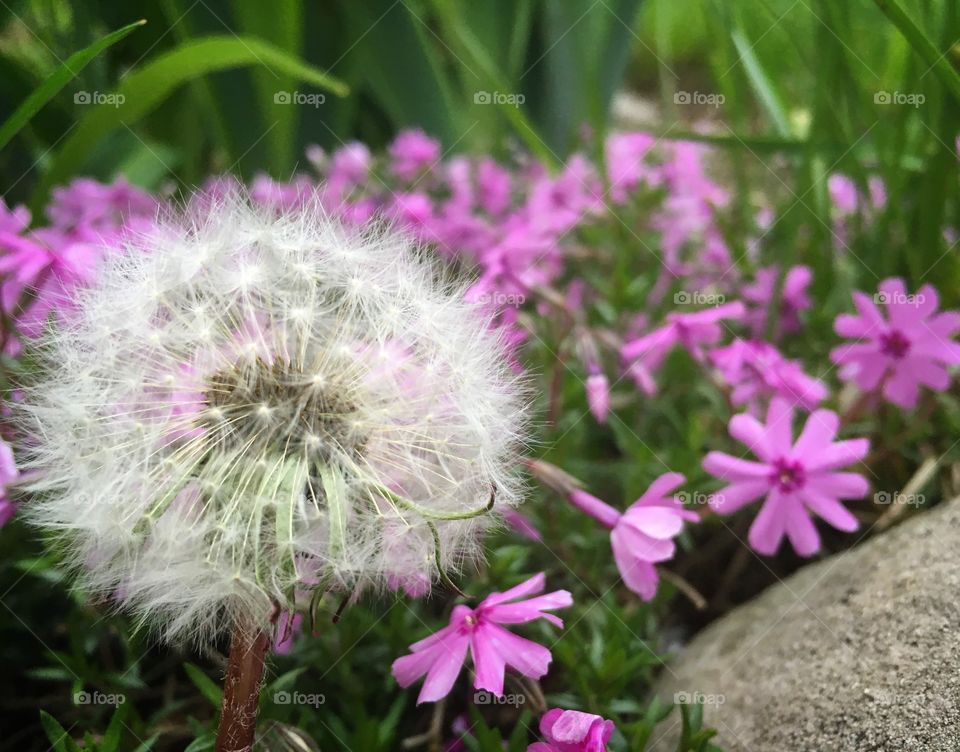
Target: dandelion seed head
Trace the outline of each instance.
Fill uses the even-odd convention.
[[[512,469],[525,431],[522,386],[507,364],[504,342],[438,265],[389,228],[346,229],[311,202],[283,212],[254,204],[238,189],[195,197],[180,213],[172,212],[107,260],[92,285],[79,294],[75,316],[48,332],[40,346],[45,374],[31,387],[19,414],[36,499],[26,512],[35,523],[60,536],[85,588],[111,596],[169,639],[207,642],[239,620],[267,625],[274,610],[301,607],[314,589],[347,591],[399,583],[423,585],[479,556],[481,538],[500,510],[519,503],[521,491]]]

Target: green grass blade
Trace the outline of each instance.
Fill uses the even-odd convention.
[[[87,64],[103,51],[125,37],[137,28],[145,24],[146,20],[139,20],[109,34],[93,44],[73,54],[64,62],[36,89],[28,97],[0,127],[0,150],[4,147],[34,115],[75,77],[80,73]]]
[[[914,49],[926,62],[948,88],[956,99],[960,102],[960,75],[949,61],[949,56],[941,53],[934,44],[914,22],[896,0],[874,0],[877,6],[898,29]]]
[[[179,86],[208,73],[246,66],[264,65],[342,97],[350,90],[345,83],[257,38],[223,35],[208,37],[185,43],[155,58],[146,65],[125,77],[116,91],[119,106],[100,104],[83,117],[57,154],[49,171],[43,178],[31,204],[36,212],[42,207],[51,188],[73,175],[82,167],[87,156],[105,135],[118,127],[129,126],[156,108]]]
[[[750,82],[765,109],[770,116],[779,135],[787,138],[790,134],[790,127],[783,101],[772,80],[765,72],[752,46],[740,29],[734,29],[731,33],[732,40],[743,64]]]

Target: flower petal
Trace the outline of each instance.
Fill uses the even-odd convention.
[[[778,490],[772,489],[750,528],[748,536],[749,543],[757,552],[767,555],[772,555],[776,552],[785,533],[786,517],[785,501],[783,496]]]

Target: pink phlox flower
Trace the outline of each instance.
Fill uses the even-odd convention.
[[[626,201],[630,194],[642,184],[651,187],[658,185],[661,180],[660,170],[648,162],[648,156],[656,141],[652,135],[639,132],[614,134],[608,137],[605,146],[605,159],[611,198],[618,203]]]
[[[399,133],[389,147],[388,151],[391,159],[391,171],[402,180],[412,180],[423,171],[432,168],[441,158],[441,146],[438,141],[427,136],[421,129],[410,129]]]
[[[680,473],[666,473],[653,481],[645,493],[622,513],[585,491],[578,489],[568,494],[571,503],[611,530],[611,544],[616,564],[627,587],[648,602],[656,593],[660,580],[655,564],[672,559],[675,553],[674,539],[682,530],[684,521],[695,523],[700,519],[697,514],[684,508],[681,502],[671,494],[686,481]]]
[[[713,349],[708,355],[725,381],[732,387],[731,400],[735,405],[746,405],[751,413],[757,413],[762,399],[774,396],[780,396],[808,410],[814,409],[828,394],[828,389],[823,382],[805,373],[800,363],[787,359],[772,345],[766,342],[736,339],[728,345]]]
[[[7,486],[19,479],[20,473],[15,461],[12,449],[8,443],[0,438],[0,527],[6,524],[14,514],[16,506],[9,494]]]
[[[540,731],[547,742],[538,742],[528,747],[528,752],[606,752],[607,745],[615,729],[614,723],[597,715],[578,711],[555,708],[548,711],[540,720]]]
[[[803,264],[789,268],[784,278],[781,293],[779,309],[776,313],[778,317],[774,325],[774,335],[799,331],[800,327],[800,314],[811,307],[812,303],[808,293],[809,286],[812,281],[812,270]],[[743,285],[741,295],[749,305],[745,321],[750,328],[753,336],[758,338],[765,336],[770,308],[776,289],[778,270],[774,265],[758,270],[752,283]]]
[[[503,520],[510,529],[529,540],[537,542],[542,541],[542,536],[533,521],[526,515],[511,508],[507,508],[502,513]]]
[[[627,369],[638,385],[646,394],[652,395],[657,387],[652,377],[675,346],[681,345],[697,360],[702,362],[705,358],[705,347],[717,344],[724,334],[725,320],[737,320],[743,317],[745,309],[741,302],[735,301],[693,313],[669,313],[665,324],[644,335],[625,342],[621,349],[621,356],[627,365]]]
[[[393,675],[401,687],[407,687],[426,675],[417,703],[436,701],[448,695],[470,651],[475,670],[474,687],[502,696],[506,668],[510,667],[529,678],[538,679],[546,674],[552,658],[549,649],[512,633],[502,626],[525,623],[543,618],[558,627],[563,627],[563,621],[546,611],[572,606],[572,598],[569,592],[562,590],[540,595],[545,586],[545,575],[541,573],[502,593],[492,593],[475,608],[458,604],[453,610],[449,626],[410,646],[411,654],[397,659],[392,666]]]
[[[947,367],[960,364],[960,344],[952,340],[960,330],[960,311],[938,312],[939,302],[934,286],[925,285],[915,294],[908,294],[903,279],[891,278],[881,282],[878,293],[873,299],[858,290],[852,294],[858,314],[840,314],[833,324],[838,335],[857,339],[838,346],[831,351],[831,360],[840,365],[840,378],[846,381],[854,381],[861,390],[869,392],[879,389],[887,400],[903,408],[912,408],[917,404],[920,385],[942,393],[950,386],[951,376]]]
[[[601,369],[595,366],[588,375],[585,387],[589,410],[598,423],[602,424],[606,422],[610,409],[610,389],[608,379]]]
[[[785,535],[800,556],[810,556],[820,550],[820,537],[812,519],[814,513],[833,527],[850,533],[858,528],[858,520],[839,500],[862,498],[868,492],[868,482],[861,474],[837,471],[866,457],[870,442],[864,438],[836,441],[840,423],[836,413],[821,408],[809,415],[802,431],[794,443],[792,436],[793,404],[776,396],[771,401],[764,424],[750,414],[735,415],[728,424],[731,436],[746,445],[760,461],[747,460],[717,451],[709,451],[702,464],[706,471],[730,483],[708,500],[712,510],[723,515],[729,515],[757,499],[764,498],[760,511],[750,528],[748,538],[751,546],[764,555],[774,555]]]
[[[557,177],[545,176],[534,183],[525,207],[530,224],[534,229],[560,235],[570,230],[601,210],[603,206],[602,185],[593,167],[583,155],[575,154],[570,159],[562,172]]]

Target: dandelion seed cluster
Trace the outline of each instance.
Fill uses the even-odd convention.
[[[49,331],[41,346],[45,376],[29,388],[20,419],[34,473],[29,518],[62,539],[85,587],[111,597],[171,640],[208,641],[239,620],[267,627],[272,612],[304,605],[311,592],[385,586],[423,592],[442,574],[478,555],[480,538],[499,510],[518,503],[521,491],[512,470],[523,432],[523,397],[500,338],[439,267],[389,228],[348,229],[324,214],[315,200],[283,211],[257,205],[236,187],[200,195],[109,258],[92,286],[79,296],[76,316]]]

